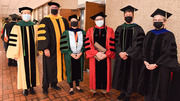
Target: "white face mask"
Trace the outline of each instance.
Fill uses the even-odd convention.
[[[97,20],[99,21],[95,21],[95,22],[98,27],[102,27],[104,24],[104,20]]]
[[[31,15],[27,14],[23,14],[22,17],[23,20],[25,21],[29,21],[31,19]]]

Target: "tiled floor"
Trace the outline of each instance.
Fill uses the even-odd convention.
[[[99,93],[93,98],[92,99],[88,99],[88,95],[89,87],[88,89],[89,83],[89,77],[88,73],[84,73],[84,81],[80,83],[81,88],[86,92],[82,93],[78,93],[75,89],[75,94],[73,95],[69,95],[69,85],[68,85],[66,80],[59,83],[57,84],[61,87],[61,91],[56,91],[50,88],[49,89],[49,94],[47,95],[43,95],[42,91],[42,87],[41,85],[35,88],[36,94],[37,95],[28,95],[27,97],[23,96],[22,91],[17,89],[17,67],[8,67],[7,62],[7,61],[3,47],[3,44],[1,40],[0,41],[0,101],[2,100],[5,101],[19,101],[23,100],[34,101],[40,101],[38,100],[45,101],[70,101],[68,100],[77,101],[94,101],[92,100],[100,101],[98,100],[111,101],[116,100],[117,96],[121,93],[120,92],[113,89],[110,91],[111,99],[108,99]],[[131,100],[132,101],[144,101],[144,98],[138,94],[133,94]],[[42,79],[42,68],[41,57],[38,57],[39,63],[40,75],[40,79]]]

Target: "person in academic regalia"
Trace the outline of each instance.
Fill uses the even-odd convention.
[[[9,58],[16,59],[18,63],[18,68],[17,66],[18,71],[17,82],[17,88],[19,89],[23,89],[23,95],[26,96],[28,95],[28,89],[30,89],[30,93],[34,95],[35,94],[35,90],[32,88],[37,86],[40,84],[39,77],[39,72],[37,62],[36,53],[37,55],[36,42],[36,36],[37,26],[30,20],[31,18],[32,10],[34,9],[27,7],[21,7],[23,8],[19,8],[19,13],[20,11],[23,20],[20,22],[16,23],[16,25],[14,25],[10,33],[10,35],[8,39],[9,40],[7,52],[7,58]]]
[[[142,54],[142,58],[144,62],[144,64],[142,67],[142,72],[141,70],[140,76],[138,90],[139,93],[145,95],[145,101],[170,101],[172,100],[168,100],[169,91],[171,80],[171,71],[175,71],[179,68],[177,58],[177,48],[174,34],[170,31],[165,29],[165,25],[167,22],[167,20],[172,14],[160,9],[158,9],[150,16],[153,17],[153,24],[155,28],[155,29],[149,31],[146,35],[143,44]],[[180,99],[176,100],[177,101]]]
[[[139,58],[139,54],[141,50],[143,41],[145,35],[143,29],[138,24],[134,23],[133,24],[134,16],[135,11],[139,10],[129,5],[121,9],[124,13],[124,17],[125,23],[117,27],[115,32],[115,36],[116,42],[115,41],[116,52],[116,56],[114,72],[113,77],[112,87],[117,90],[120,90],[121,92],[117,99],[121,100],[122,99],[125,101],[129,101],[130,97],[132,93],[137,91],[136,87],[137,88],[139,73],[140,68],[138,67],[144,62],[141,62]]]
[[[81,29],[78,28],[78,22],[80,21],[80,17],[76,15],[71,15],[68,20],[70,21],[71,26],[72,27],[65,31],[64,30],[62,37],[61,36],[60,48],[62,53],[64,53],[65,59],[66,70],[67,78],[67,83],[68,81],[70,88],[70,92],[69,90],[70,95],[72,95],[74,94],[73,87],[73,81],[76,81],[76,89],[80,92],[84,92],[79,86],[79,82],[82,81],[83,81],[83,76],[84,58],[84,53],[85,49],[84,46],[84,42],[86,34],[86,32]]]
[[[18,17],[20,17],[16,14],[13,14],[9,15],[11,19],[11,22],[7,23],[5,27],[4,28],[3,35],[2,36],[3,38],[5,51],[7,51],[9,40],[8,39],[13,26],[16,24],[17,20]],[[10,65],[14,66],[17,66],[17,61],[16,63],[15,59],[8,58],[8,66],[12,66]]]
[[[4,32],[4,29],[6,25],[9,21],[9,20],[8,16],[7,18],[4,18],[3,24],[1,32],[2,36],[1,34],[1,38],[3,42],[3,47],[5,48],[4,35],[3,36]]]
[[[17,22],[23,21],[22,20],[21,16],[20,15],[17,20]]]
[[[91,98],[98,92],[95,90],[100,89],[102,94],[107,98],[110,98],[109,92],[111,88],[111,59],[115,58],[115,35],[113,29],[104,25],[106,24],[104,23],[106,15],[102,12],[99,13],[91,17],[91,19],[93,19],[96,25],[96,26],[93,27],[88,29],[86,36],[85,43],[86,58],[90,59],[89,60],[90,78],[89,76],[90,89],[89,98]],[[96,42],[104,48],[106,49],[106,52],[98,51],[95,47],[94,45]]]
[[[54,2],[49,2],[48,4],[50,7],[50,12],[52,13],[41,20],[38,31],[38,49],[39,51],[43,51],[43,94],[48,94],[49,83],[50,85],[51,83],[51,87],[57,90],[60,90],[61,88],[57,86],[57,83],[65,79],[66,79],[66,70],[64,58],[63,54],[60,51],[60,39],[62,34],[65,30],[69,28],[69,25],[67,20],[58,14],[60,6],[58,3]]]

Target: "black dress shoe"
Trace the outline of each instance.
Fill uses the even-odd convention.
[[[28,96],[28,90],[26,88],[24,91],[23,89],[23,94],[24,96]]]
[[[8,62],[8,66],[12,66],[12,62]]]
[[[130,97],[125,97],[123,101],[130,101]]]
[[[70,95],[73,95],[74,93],[74,91],[69,92]]]
[[[61,88],[60,87],[56,85],[57,86],[52,86],[50,87],[56,90],[61,90]]]
[[[35,91],[33,87],[31,88],[30,89],[30,93],[33,95],[35,95]]]
[[[43,89],[43,94],[46,95],[48,94],[48,89]]]
[[[8,61],[8,66],[12,66],[12,59],[9,58]]]
[[[80,92],[85,92],[81,89],[79,89],[75,88]]]
[[[125,93],[121,93],[117,98],[118,100],[122,100],[125,96]]]
[[[15,60],[12,65],[13,66],[17,66],[17,62]]]

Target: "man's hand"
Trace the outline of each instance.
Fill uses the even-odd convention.
[[[76,58],[74,59],[79,59],[81,57],[82,53],[81,51],[79,54],[76,54]]]
[[[149,70],[153,70],[158,66],[155,64],[151,64],[147,67],[145,67]]]
[[[44,52],[44,53],[46,57],[50,57],[50,53],[49,49],[45,49]]]
[[[76,59],[77,55],[72,53],[71,56],[72,58]]]
[[[128,56],[127,58],[127,53],[125,52],[120,52],[119,55],[123,60],[127,60]]]
[[[101,61],[102,57],[102,52],[98,52],[96,55],[98,59],[99,58]]]
[[[106,54],[102,53],[102,56],[100,60],[103,60],[107,57]]]
[[[147,69],[148,69],[150,64],[146,61],[144,61],[144,63]]]

